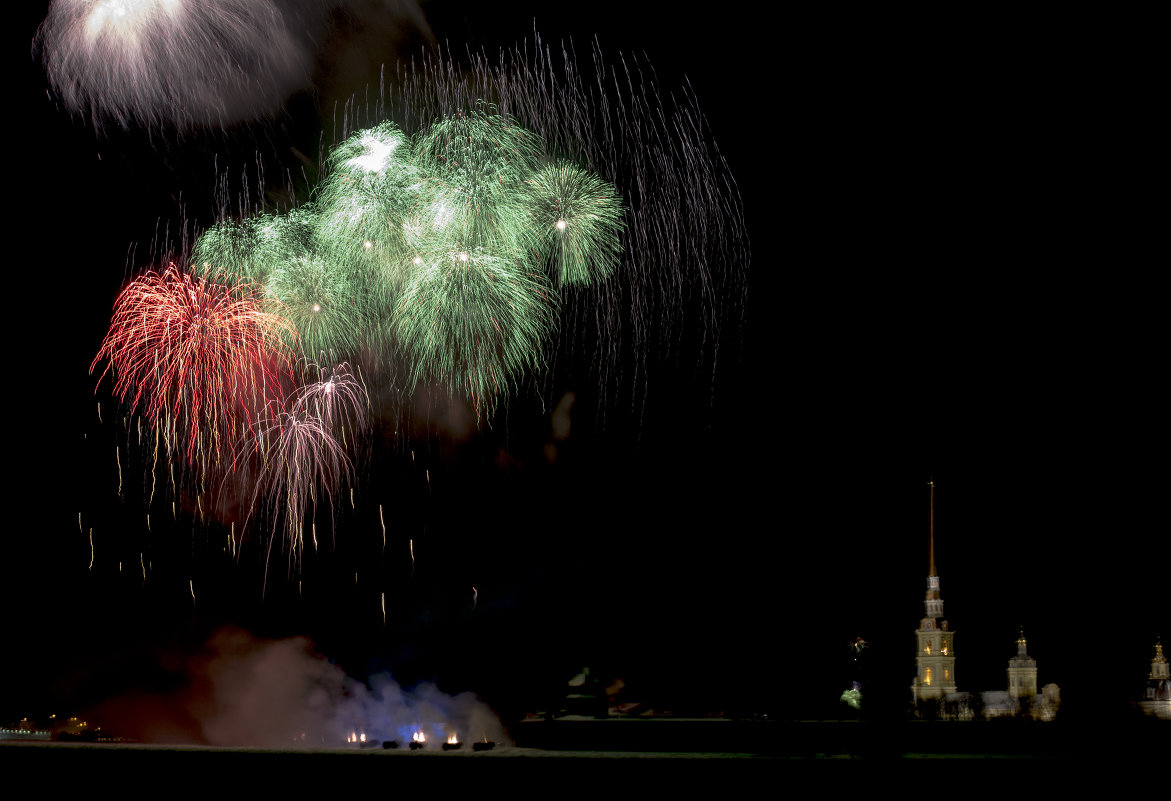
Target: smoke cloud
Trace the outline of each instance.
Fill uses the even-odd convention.
[[[376,32],[384,43],[399,44],[410,34],[430,35],[421,11],[413,0],[105,0],[54,0],[34,42],[34,50],[43,60],[55,94],[69,111],[88,118],[98,131],[108,125],[175,130],[221,126],[262,118],[277,111],[293,93],[313,87],[315,76],[334,51],[346,53],[348,59],[369,56],[358,32]]]
[[[506,729],[491,708],[473,693],[447,694],[428,682],[405,690],[389,675],[377,675],[362,683],[319,654],[307,637],[263,641],[240,629],[230,628],[216,632],[195,657],[184,660],[184,689],[167,697],[132,694],[110,701],[93,711],[93,717],[115,734],[144,742],[275,749],[343,747],[358,738],[370,742],[394,740],[405,746],[420,733],[436,747],[453,735],[466,744],[483,740],[508,743]]]

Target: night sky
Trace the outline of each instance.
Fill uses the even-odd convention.
[[[544,459],[552,409],[520,399],[503,423],[458,442],[436,433],[418,448],[416,464],[394,444],[356,485],[385,506],[394,558],[356,584],[351,571],[380,549],[381,534],[369,513],[337,528],[335,540],[291,579],[279,557],[265,584],[261,565],[218,557],[204,526],[164,523],[132,550],[138,518],[116,497],[115,426],[97,422],[97,401],[113,417],[109,387],[88,374],[122,281],[146,264],[156,230],[187,216],[208,225],[215,168],[239,169],[259,152],[315,151],[328,94],[363,72],[324,56],[316,93],[298,93],[276,119],[179,141],[138,131],[100,136],[52,102],[29,45],[47,3],[35,4],[12,48],[19,76],[9,149],[10,195],[17,205],[9,267],[18,284],[9,341],[7,517],[0,560],[6,604],[0,723],[50,712],[70,715],[129,692],[168,690],[181,663],[223,624],[265,639],[308,635],[321,653],[357,678],[388,670],[404,685],[431,679],[447,692],[476,691],[508,720],[545,707],[581,667],[626,683],[627,697],[685,713],[767,714],[779,718],[834,717],[847,679],[846,647],[858,635],[870,641],[871,699],[886,711],[908,702],[928,566],[929,480],[935,479],[935,553],[963,691],[1000,689],[1022,625],[1043,684],[1058,683],[1069,710],[1096,715],[1141,693],[1156,635],[1170,636],[1165,577],[1165,365],[1152,293],[1125,247],[1103,249],[1081,96],[1095,68],[1039,20],[984,18],[905,19],[806,14],[764,19],[736,7],[683,16],[676,4],[631,15],[629,3],[596,3],[565,9],[511,2],[507,11],[437,0],[422,5],[435,39],[456,48],[508,46],[538,30],[546,42],[597,37],[606,53],[642,53],[666,91],[689,81],[741,193],[752,254],[745,310],[725,322],[716,376],[691,366],[686,340],[677,359],[653,359],[643,407],[601,408],[589,381],[570,381],[578,397],[574,433],[554,466]],[[118,559],[145,548],[153,555],[149,581]],[[420,44],[407,37],[381,58],[408,57]],[[78,514],[100,543],[94,570]],[[1114,206],[1139,226],[1144,216],[1124,198]],[[378,591],[387,592],[390,622],[383,626]],[[417,543],[413,572],[403,547]]]

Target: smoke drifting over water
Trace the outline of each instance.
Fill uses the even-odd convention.
[[[263,641],[242,630],[231,628],[217,631],[204,646],[201,653],[182,667],[185,689],[171,696],[129,695],[107,702],[93,711],[98,722],[118,736],[161,744],[183,743],[256,748],[335,748],[356,741],[397,741],[404,747],[420,734],[436,749],[453,734],[462,742],[481,741],[508,742],[507,734],[497,715],[472,692],[448,695],[429,682],[404,690],[388,675],[378,675],[363,684],[317,653],[307,637]]]

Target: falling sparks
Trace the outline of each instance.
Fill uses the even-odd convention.
[[[334,146],[326,148],[311,199],[288,211],[250,211],[247,199],[195,237],[188,250],[129,280],[115,301],[110,327],[89,370],[111,380],[113,393],[126,410],[124,444],[153,449],[145,507],[148,532],[156,491],[166,497],[168,480],[157,482],[161,459],[169,472],[172,519],[191,516],[207,527],[240,510],[240,541],[232,524],[227,551],[247,553],[250,524],[269,529],[265,559],[284,550],[293,573],[302,558],[305,528],[318,554],[317,524],[333,525],[359,516],[334,511],[334,496],[347,483],[351,512],[357,512],[355,483],[386,454],[378,437],[410,446],[419,432],[402,426],[436,389],[465,404],[476,425],[493,424],[521,392],[546,393],[552,369],[577,371],[584,346],[604,405],[621,393],[634,411],[648,394],[640,383],[650,372],[643,360],[676,347],[680,331],[697,331],[712,371],[723,314],[740,309],[747,268],[747,244],[738,192],[688,91],[660,99],[636,60],[609,68],[595,51],[596,81],[568,82],[557,74],[555,54],[539,42],[536,50],[474,55],[466,69],[450,69],[442,54],[425,55],[423,69],[405,71],[393,93],[382,92],[365,119],[394,119],[357,130],[360,111],[347,110]],[[148,121],[125,107],[90,110],[124,124]],[[45,48],[67,42],[59,14],[39,39]],[[411,466],[423,463],[426,494],[436,492],[425,458],[409,446]],[[119,498],[137,482],[124,482],[122,455],[116,447]],[[389,541],[382,503],[378,505],[383,554]],[[415,538],[407,536],[411,575],[416,572]],[[93,90],[55,80],[57,92]],[[45,55],[58,78],[69,72]],[[494,86],[492,103],[484,102],[484,86]],[[127,452],[127,470],[143,462]],[[141,78],[145,89],[164,75]],[[425,492],[412,478],[408,492]],[[372,537],[366,520],[356,531]]]
[[[172,264],[160,273],[150,271],[128,284],[116,299],[113,317],[102,346],[90,367],[92,374],[103,359],[107,362],[99,380],[112,372],[115,394],[133,408],[141,407],[156,427],[162,427],[169,442],[194,466],[205,436],[216,447],[235,455],[237,424],[268,403],[291,371],[291,355],[285,339],[296,335],[290,323],[272,312],[272,303],[258,286],[219,275],[204,279],[184,273]]]

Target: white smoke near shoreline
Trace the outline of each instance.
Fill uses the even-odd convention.
[[[116,735],[158,744],[195,743],[217,746],[273,749],[304,748],[340,748],[359,739],[369,744],[394,740],[404,747],[420,733],[436,748],[452,735],[465,744],[483,740],[499,743],[510,742],[504,726],[488,705],[471,692],[449,695],[428,682],[405,690],[388,675],[373,676],[367,683],[356,680],[318,653],[306,637],[263,641],[240,629],[230,628],[215,632],[196,657],[184,659],[185,689],[169,696],[128,695],[102,704],[92,714]]]

